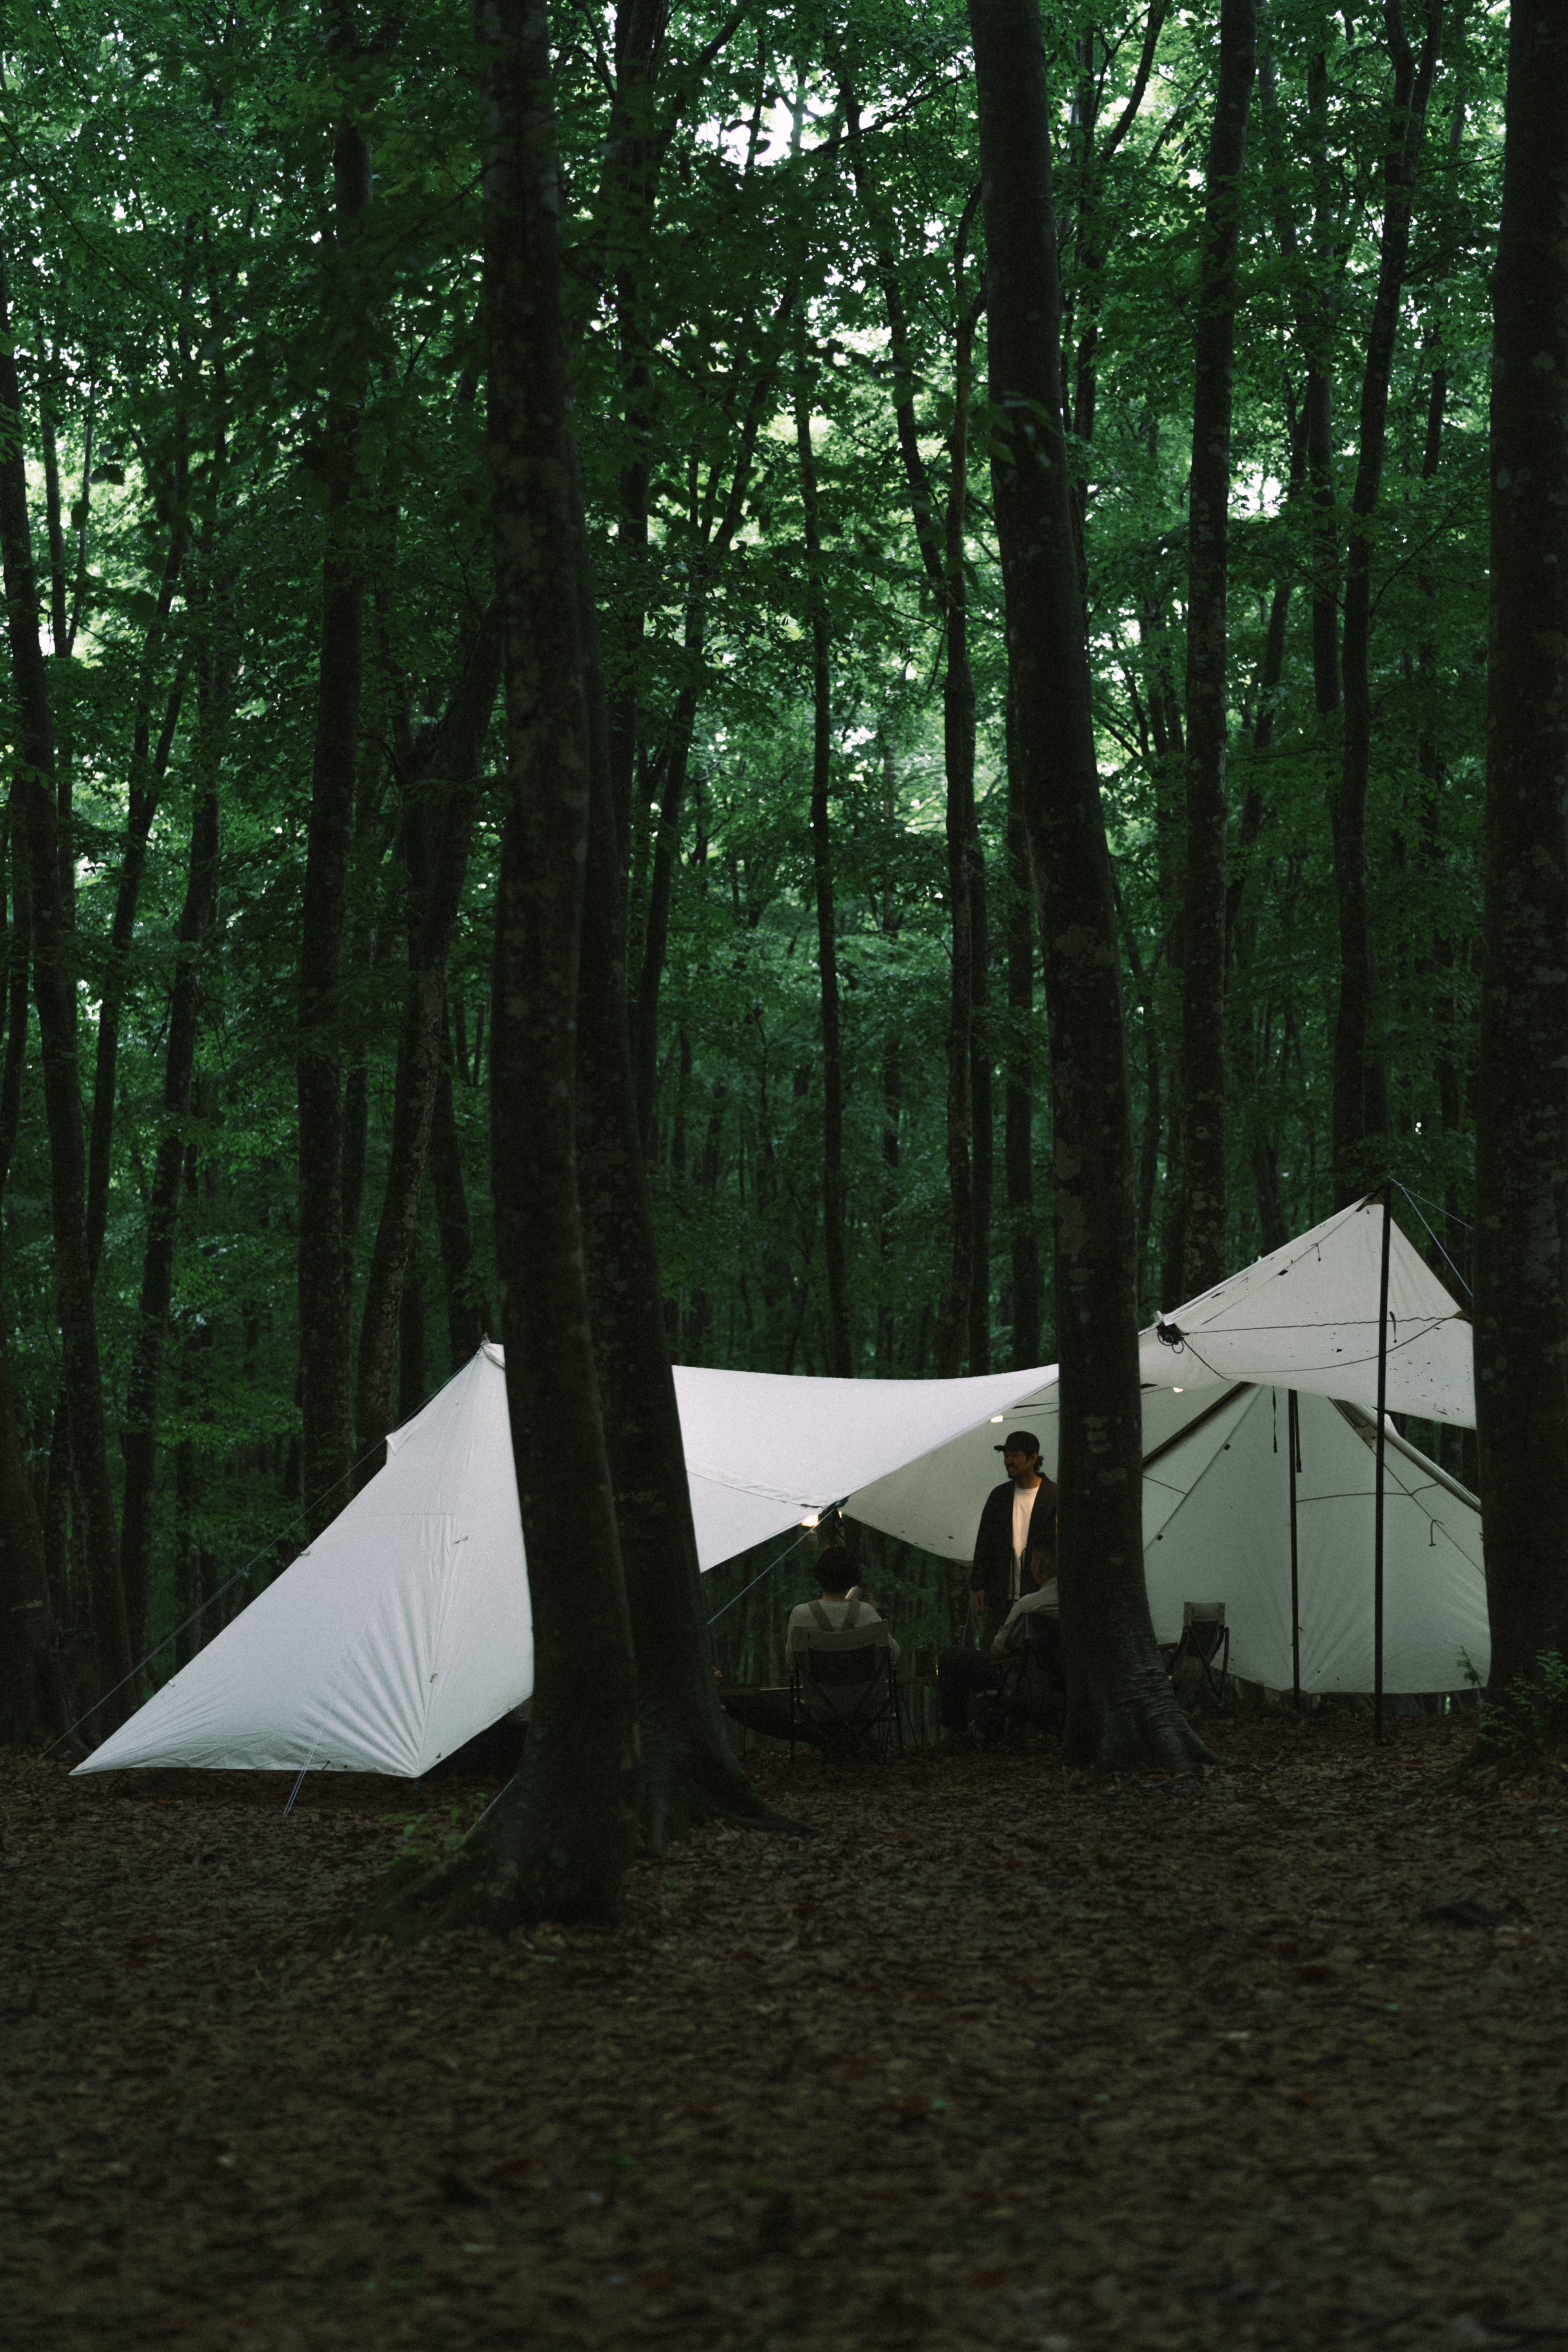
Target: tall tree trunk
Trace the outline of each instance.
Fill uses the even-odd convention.
[[[609,748],[619,856],[626,861],[639,716],[639,682],[647,605],[650,467],[654,431],[654,405],[647,278],[658,175],[668,143],[655,122],[656,87],[668,21],[668,0],[619,0],[614,17],[615,88],[606,145],[605,184],[622,393],[622,425],[627,455],[620,469],[616,566],[619,588],[610,639]]]
[[[1372,613],[1372,544],[1369,527],[1378,505],[1385,451],[1387,404],[1409,245],[1416,167],[1441,29],[1441,0],[1427,0],[1426,35],[1418,62],[1407,43],[1400,0],[1384,0],[1384,20],[1394,79],[1384,163],[1384,206],[1379,268],[1362,387],[1357,469],[1351,508],[1342,635],[1344,736],[1340,788],[1332,813],[1341,970],[1333,1045],[1333,1177],[1338,1204],[1355,1199],[1377,1171],[1369,1163],[1387,1124],[1384,1063],[1370,1036],[1375,975],[1367,894],[1366,818],[1372,731],[1370,645]]]
[[[100,1738],[122,1722],[135,1702],[127,1684],[132,1666],[108,1465],[100,1357],[86,1232],[86,1167],[78,1055],[75,955],[61,879],[53,737],[48,689],[37,625],[37,599],[30,538],[22,418],[4,265],[0,262],[0,541],[16,717],[16,791],[25,810],[46,1117],[49,1140],[54,1268],[73,1458],[81,1503],[99,1692],[95,1732]]]
[[[986,872],[975,800],[975,695],[969,653],[966,553],[969,424],[973,337],[981,301],[964,307],[964,239],[955,248],[954,418],[950,439],[950,477],[944,524],[946,670],[944,679],[944,756],[950,780],[960,777],[965,824],[964,869],[970,963],[967,1090],[970,1188],[967,1356],[971,1376],[991,1370],[991,1231],[994,1198],[994,1158]]]
[[[1051,110],[1037,0],[971,0],[988,264],[990,395],[997,427],[992,478],[1005,593],[1015,737],[1040,920],[1051,1040],[1058,1242],[1056,1297],[1061,1364],[1061,1620],[1069,1691],[1064,1757],[1112,1769],[1143,1759],[1185,1767],[1202,1751],[1178,1710],[1152,1634],[1142,1568],[1141,1398],[1137,1353],[1134,1166],[1116,924],[1097,763],[1060,399],[1060,318],[1050,173]]]
[[[1198,292],[1189,510],[1186,679],[1186,859],[1182,1056],[1186,1213],[1183,1282],[1184,1296],[1194,1297],[1222,1280],[1228,1268],[1225,1023],[1227,849],[1226,751],[1227,535],[1241,179],[1256,58],[1256,0],[1221,0],[1218,83],[1207,161],[1205,236]]]
[[[89,1150],[87,1220],[89,1263],[96,1281],[106,1229],[121,1017],[149,836],[172,751],[185,685],[183,662],[170,688],[154,754],[152,730],[153,699],[170,614],[188,546],[188,469],[184,416],[176,420],[178,451],[171,489],[175,514],[153,616],[143,643],[135,703],[124,844],[110,935],[107,968],[98,1019]]]
[[[878,1244],[880,1286],[876,1343],[876,1368],[879,1378],[893,1376],[897,1351],[897,1318],[889,1288],[889,1259],[892,1221],[897,1209],[902,1090],[901,1042],[896,1022],[890,1018],[883,1038],[881,1071],[882,1123],[880,1142],[881,1177]]]
[[[584,929],[578,1000],[578,1177],[595,1360],[605,1427],[615,1433],[610,1463],[637,1670],[640,1813],[645,1840],[655,1853],[706,1820],[721,1816],[773,1823],[735,1756],[719,1705],[665,1320],[645,1169],[637,1131],[626,1003],[624,869],[619,855],[595,612],[585,573],[580,601],[593,773],[586,894],[594,917]],[[707,1151],[696,1171],[698,1182],[710,1181]]]
[[[847,1379],[853,1375],[847,1288],[844,1151],[844,1081],[836,917],[828,799],[831,768],[831,691],[827,603],[824,573],[816,460],[811,437],[811,402],[803,350],[796,383],[795,427],[803,505],[813,685],[813,764],[810,815],[820,991],[824,1102],[822,1129],[823,1227],[828,1303],[830,1373]]]
[[[1012,1314],[1011,1369],[1033,1369],[1040,1361],[1042,1284],[1034,1192],[1033,1147],[1035,908],[1019,769],[1009,715],[1007,732],[1007,1053],[1005,1085],[1004,1151],[1009,1237]]]
[[[371,1911],[368,1926],[406,1936],[434,1925],[481,1924],[502,1935],[525,1921],[615,1918],[637,1829],[637,1735],[630,1623],[590,1327],[576,1151],[579,974],[595,751],[580,603],[585,562],[571,450],[558,229],[561,205],[545,0],[482,0],[479,21],[486,111],[484,194],[489,449],[496,593],[503,634],[508,761],[492,997],[492,1176],[510,1423],[532,1611],[536,1688],[522,1769],[454,1861]]]
[[[485,1335],[483,1313],[471,1297],[470,1278],[473,1254],[471,1227],[453,1096],[450,1040],[444,1027],[441,1067],[437,1077],[429,1152],[447,1303],[450,1369],[454,1373],[471,1359]]]
[[[175,933],[176,958],[171,1001],[160,1132],[149,1199],[139,1314],[132,1347],[121,1442],[125,1468],[121,1538],[127,1607],[134,1650],[142,1649],[151,1581],[159,1390],[171,1308],[180,1196],[202,1000],[204,955],[210,948],[216,909],[219,837],[219,778],[233,681],[233,652],[226,623],[227,596],[212,579],[216,553],[211,529],[202,565],[208,584],[199,625],[197,746],[186,893]]]
[[[338,121],[333,147],[334,236],[325,302],[334,347],[322,459],[329,492],[322,589],[317,716],[300,932],[297,1075],[299,1111],[299,1294],[302,1430],[301,1465],[308,1528],[318,1533],[348,1498],[343,1482],[351,1462],[351,1331],[344,1226],[344,1109],[338,998],[343,950],[363,680],[364,577],[358,446],[365,375],[360,222],[372,199],[371,152],[362,124],[345,110]],[[329,8],[329,48],[346,48],[354,37],[352,9]]]
[[[399,1312],[403,1281],[417,1233],[420,1194],[441,1076],[446,967],[467,874],[482,750],[500,678],[501,638],[499,614],[493,604],[485,616],[447,710],[405,783],[404,845],[415,910],[410,925],[407,990],[396,1074],[392,1135],[384,1191],[364,1292],[359,1341],[354,1480],[357,1491],[384,1465],[385,1434],[393,1425]]]
[[[3,1272],[0,1268],[0,1743],[18,1748],[40,1747],[64,1731],[69,1719],[55,1642],[55,1622],[39,1513],[26,1464],[11,1376]],[[13,918],[6,940],[5,1053],[0,1084],[0,1251],[4,1242],[4,1198],[18,1128],[27,1032],[32,933],[23,813],[14,788],[5,824]]]
[[[946,518],[939,523],[931,481],[921,448],[915,401],[918,380],[891,224],[873,179],[855,91],[841,75],[840,89],[856,191],[870,225],[888,320],[894,421],[911,518],[925,574],[942,625],[944,646],[943,720],[948,892],[952,927],[952,960],[946,1055],[946,1166],[952,1224],[949,1274],[937,1324],[935,1370],[939,1376],[956,1376],[976,1335],[976,1260],[984,1254],[984,1353],[989,1351],[989,1278],[990,1164],[987,1158],[983,1243],[973,1163],[973,1013],[977,960],[976,910],[984,911],[984,876],[974,813],[975,703],[967,635],[967,583],[963,569],[971,355],[980,305],[965,302],[965,265],[975,198],[964,207],[953,242],[954,353],[954,418]]]
[[[658,1071],[658,1008],[668,947],[671,903],[685,785],[700,698],[710,591],[743,520],[757,438],[767,415],[784,339],[796,307],[796,281],[792,276],[775,310],[739,434],[736,459],[721,514],[718,467],[712,468],[695,528],[683,637],[683,664],[689,679],[678,697],[667,742],[648,901],[643,929],[643,950],[633,1016],[632,1050],[640,1139],[645,1156],[649,1151]]]
[[[1568,1654],[1568,833],[1563,781],[1568,771],[1568,18],[1563,8],[1515,8],[1510,18],[1501,225],[1494,272],[1485,929],[1477,1153],[1476,1366],[1479,1454],[1494,1690],[1520,1675],[1538,1679],[1542,1654]]]

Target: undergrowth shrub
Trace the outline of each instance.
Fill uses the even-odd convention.
[[[1468,1656],[1461,1653],[1461,1663],[1467,1681],[1477,1688],[1479,1718],[1478,1748],[1494,1756],[1519,1757],[1539,1750],[1551,1738],[1568,1735],[1568,1662],[1560,1652],[1552,1651],[1537,1654],[1538,1677],[1517,1676],[1502,1689],[1495,1692],[1483,1686],[1480,1675]]]
[[[383,1893],[391,1893],[424,1875],[426,1872],[449,1858],[462,1843],[489,1801],[481,1790],[452,1799],[447,1804],[417,1814],[388,1814],[381,1817],[385,1822],[403,1827],[403,1834],[383,1881]]]

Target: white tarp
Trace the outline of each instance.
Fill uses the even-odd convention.
[[[416,1777],[531,1693],[531,1618],[500,1349],[488,1345],[390,1442],[388,1465],[297,1561],[85,1762],[83,1771],[168,1764],[260,1769],[355,1769]],[[1304,1688],[1361,1691],[1371,1687],[1372,1468],[1365,1439],[1314,1390],[1368,1403],[1367,1329],[1375,1356],[1379,1213],[1352,1209],[1176,1314],[1186,1342],[1178,1354],[1144,1334],[1145,1522],[1145,1556],[1157,1633],[1174,1640],[1184,1601],[1226,1601],[1237,1673],[1279,1688],[1289,1684],[1289,1525],[1283,1467],[1284,1388],[1305,1391],[1300,1514]],[[956,1381],[856,1381],[678,1368],[676,1381],[702,1567],[782,1536],[841,1500],[849,1515],[945,1558],[970,1559],[981,1505],[1002,1474],[995,1449],[1005,1424],[1033,1427],[1054,1471],[1059,1401],[1055,1368]],[[1389,1446],[1387,1689],[1454,1688],[1460,1646],[1484,1675],[1488,1653],[1477,1507],[1412,1448]],[[1468,1325],[1395,1229],[1390,1405],[1412,1412],[1472,1421]]]
[[[1288,1392],[1282,1386],[1235,1384],[1178,1395],[1159,1389],[1144,1392],[1143,1540],[1146,1580],[1156,1638],[1173,1643],[1181,1634],[1184,1601],[1226,1602],[1233,1672],[1274,1690],[1291,1687]],[[1484,1677],[1490,1654],[1479,1509],[1474,1497],[1392,1431],[1385,1444],[1384,1565],[1384,1689],[1392,1694],[1454,1690],[1462,1685],[1461,1651]],[[1310,1694],[1367,1692],[1373,1688],[1374,1453],[1373,1419],[1309,1392],[1300,1393],[1297,1524],[1301,1687]],[[976,1430],[854,1495],[847,1508],[863,1522],[952,1558],[969,1558],[981,1506],[999,1475],[992,1429]],[[1037,1433],[1047,1473],[1057,1470],[1059,1395],[1051,1384],[1010,1415]]]
[[[301,1556],[77,1769],[88,1771],[163,1764],[256,1769],[349,1769],[416,1778],[524,1698],[532,1687],[532,1636],[500,1351],[487,1345],[392,1441],[388,1464]]]
[[[1380,1199],[1355,1203],[1161,1319],[1183,1335],[1179,1348],[1162,1342],[1158,1325],[1140,1339],[1142,1381],[1191,1391],[1243,1379],[1294,1388],[1376,1409],[1378,1307],[1384,1214]],[[1391,1234],[1386,1400],[1388,1411],[1475,1427],[1471,1328],[1468,1318],[1395,1223]]]
[[[417,1777],[532,1692],[531,1614],[500,1350],[489,1343],[390,1442],[387,1465],[291,1566],[78,1769],[86,1771],[159,1765],[274,1769],[348,1769]],[[1039,1370],[963,1381],[877,1383],[679,1370],[676,1376],[701,1563],[705,1568],[800,1526],[866,1478],[943,1442],[982,1415],[992,1441],[1012,1399],[1052,1376]]]

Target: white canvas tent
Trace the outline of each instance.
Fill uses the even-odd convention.
[[[304,1554],[79,1769],[170,1765],[266,1769],[354,1769],[416,1778],[531,1694],[533,1650],[500,1349],[488,1345],[390,1442],[387,1465]],[[1379,1217],[1351,1209],[1171,1317],[1184,1336],[1180,1350],[1144,1335],[1144,1554],[1156,1634],[1175,1640],[1184,1601],[1226,1601],[1234,1672],[1278,1689],[1291,1682],[1286,1389],[1302,1391],[1298,1521],[1303,1689],[1361,1692],[1371,1687],[1373,1456],[1365,1391],[1369,1233],[1373,1360]],[[1055,1368],[960,1381],[858,1382],[681,1368],[676,1376],[700,1559],[705,1568],[798,1528],[831,1507],[944,1558],[968,1559],[984,1496],[998,1479],[998,1423],[1033,1426],[1054,1470],[1059,1403]],[[1413,1448],[1391,1437],[1387,1451],[1385,1690],[1455,1688],[1462,1648],[1484,1675],[1489,1654],[1478,1510],[1472,1498]],[[1390,1356],[1390,1402],[1397,1410],[1471,1421],[1468,1323],[1407,1244],[1390,1297],[1402,1339]]]

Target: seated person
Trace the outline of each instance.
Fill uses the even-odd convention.
[[[962,1743],[967,1735],[970,1694],[997,1690],[1005,1680],[1008,1659],[1023,1643],[1019,1629],[1025,1617],[1041,1612],[1053,1620],[1059,1618],[1058,1579],[1053,1575],[1047,1581],[1016,1600],[986,1653],[956,1648],[943,1653],[939,1662],[938,1691],[940,1718],[943,1731],[954,1744]]]
[[[786,1631],[785,1664],[792,1672],[795,1655],[808,1631],[839,1631],[882,1621],[869,1601],[850,1597],[856,1575],[856,1562],[846,1546],[826,1547],[816,1562],[819,1599],[799,1604],[792,1611]],[[783,1740],[790,1737],[792,1705],[788,1688],[752,1691],[723,1699],[721,1703],[732,1719]],[[795,1736],[823,1745],[819,1731],[798,1724]],[[900,1656],[898,1645],[889,1639],[889,1648],[895,1665]]]
[[[872,1596],[856,1583],[857,1564],[847,1546],[827,1546],[818,1557],[816,1570],[820,1590],[819,1600],[798,1604],[791,1613],[786,1633],[785,1662],[791,1664],[801,1643],[796,1637],[813,1629],[825,1632],[852,1629],[855,1625],[881,1622]],[[895,1665],[901,1655],[897,1643],[889,1638],[889,1647]]]

